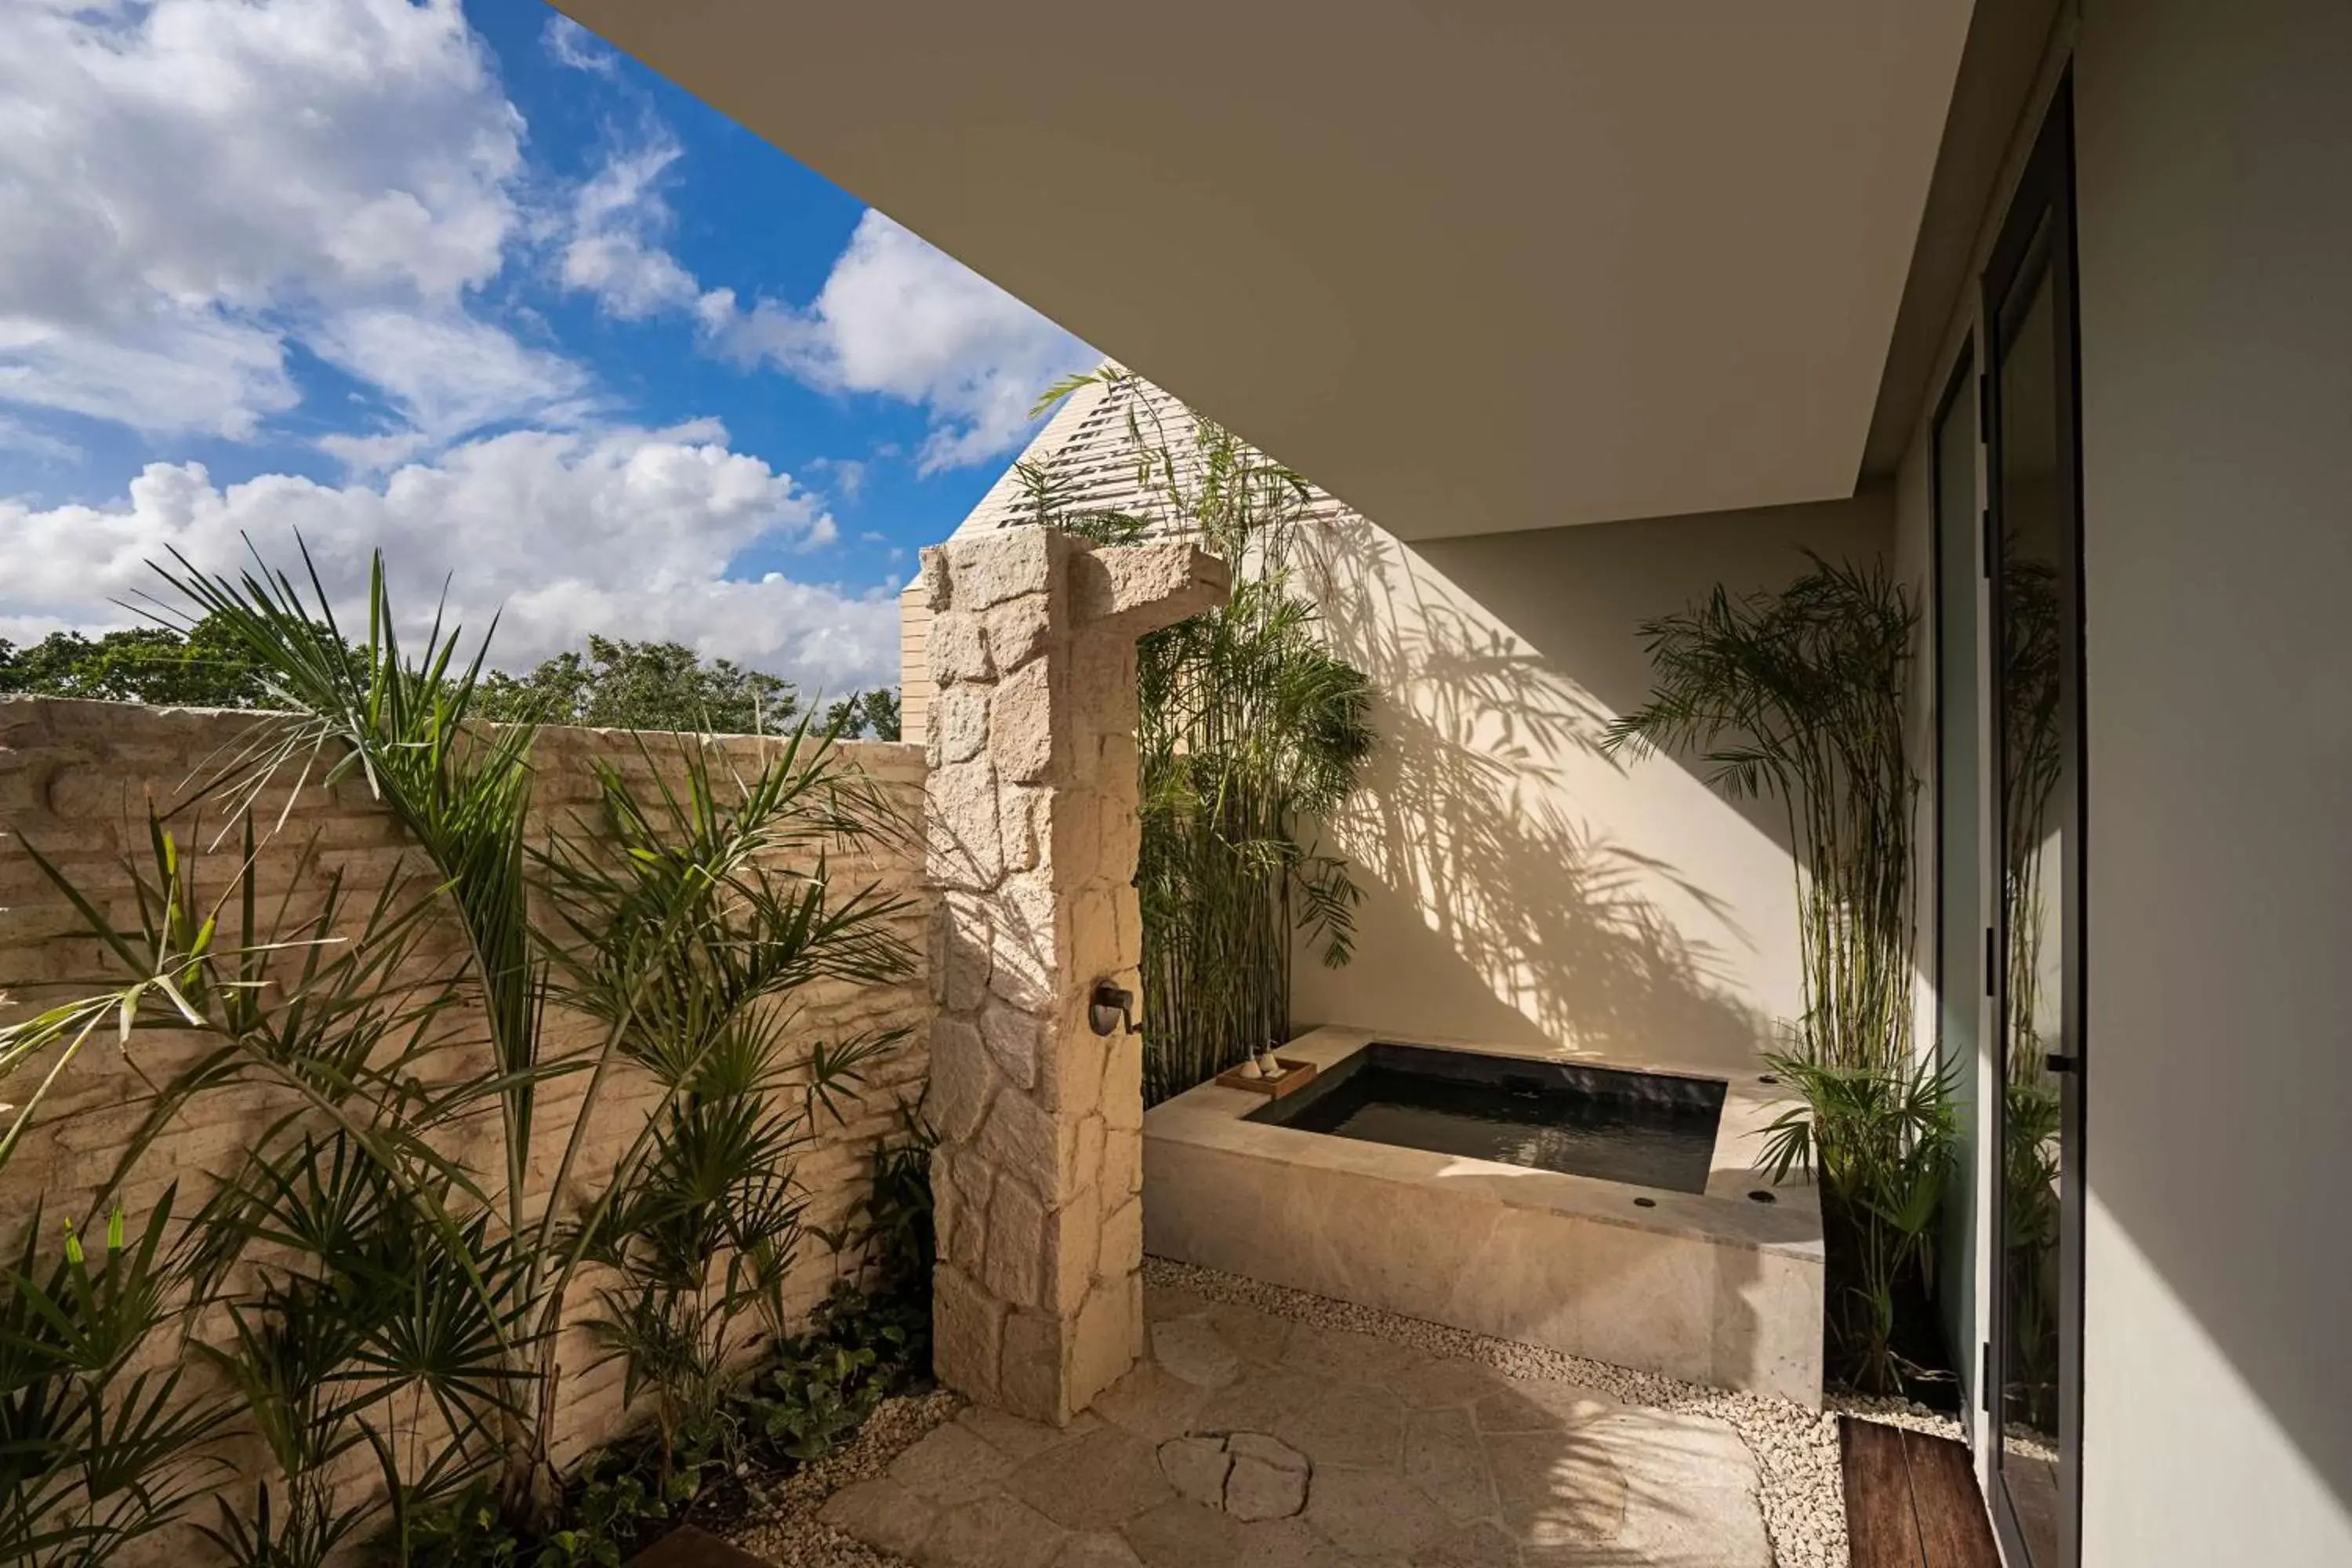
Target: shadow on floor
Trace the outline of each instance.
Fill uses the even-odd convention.
[[[1150,1355],[1071,1427],[1057,1431],[973,1407],[903,1453],[884,1476],[837,1492],[820,1517],[869,1544],[930,1568],[1333,1568],[1350,1563],[1471,1568],[1767,1568],[1772,1561],[1748,1451],[1728,1426],[1711,1417],[1635,1407],[1564,1383],[1518,1379],[1475,1363],[1441,1359],[1391,1341],[1306,1324],[1154,1285],[1147,1293]]]

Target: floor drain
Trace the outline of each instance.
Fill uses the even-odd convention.
[[[1752,1201],[1761,1204],[1770,1205],[1777,1202],[1776,1194],[1768,1190],[1757,1189],[1749,1192],[1747,1195]]]
[[[1633,1201],[1635,1206],[1652,1208],[1656,1206],[1656,1200],[1644,1196],[1637,1196]]]
[[[1775,1085],[1779,1081],[1776,1076],[1771,1074],[1759,1075],[1758,1080],[1760,1084],[1769,1085]]]

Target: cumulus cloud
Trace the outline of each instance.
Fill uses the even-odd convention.
[[[881,590],[861,595],[772,574],[743,581],[727,575],[744,552],[832,538],[835,528],[817,498],[757,458],[730,450],[723,427],[707,421],[659,430],[517,431],[456,446],[435,462],[404,465],[376,482],[329,485],[281,473],[221,487],[201,464],[151,463],[115,504],[42,509],[0,500],[0,550],[14,568],[0,586],[0,635],[19,638],[58,626],[128,625],[133,617],[112,604],[158,586],[148,563],[174,548],[207,569],[241,566],[247,536],[275,563],[291,563],[298,531],[307,542],[341,614],[359,610],[372,549],[383,548],[398,603],[424,616],[447,584],[452,612],[478,631],[499,615],[495,662],[517,669],[581,642],[586,633],[680,641],[835,692],[896,679],[897,604]]]
[[[469,296],[497,275],[520,223],[523,126],[455,0],[12,0],[0,69],[0,401],[113,420],[153,435],[201,433],[247,439],[299,401],[288,353],[299,342],[386,393],[391,410],[430,443],[460,435],[467,420],[539,415],[577,393],[576,377],[470,312]],[[503,360],[502,379],[462,398],[417,368],[419,343],[463,340],[475,361]],[[383,331],[396,318],[415,331]]]
[[[1009,450],[1027,428],[1033,400],[1055,377],[1099,357],[1072,335],[876,210],[866,211],[815,299],[804,310],[762,299],[747,308],[724,289],[704,295],[697,308],[715,346],[740,363],[771,364],[828,390],[881,394],[927,406],[933,426],[917,458],[919,471],[929,473],[977,462]]]
[[[762,298],[746,307],[730,289],[706,289],[662,243],[674,220],[660,184],[680,153],[675,140],[657,129],[636,145],[616,147],[576,193],[562,249],[561,279],[617,318],[635,320],[692,309],[712,350],[743,366],[774,368],[828,392],[875,394],[926,407],[932,428],[916,458],[925,474],[987,460],[1013,448],[1027,430],[1033,400],[1055,378],[1100,357],[1069,333],[877,211],[866,211],[814,300],[804,309]]]

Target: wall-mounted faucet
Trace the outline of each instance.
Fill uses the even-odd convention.
[[[1089,1026],[1098,1036],[1108,1037],[1118,1033],[1139,1034],[1139,1028],[1133,1016],[1135,1000],[1134,994],[1107,978],[1097,982],[1090,997],[1088,1012]]]

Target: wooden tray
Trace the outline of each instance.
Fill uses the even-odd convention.
[[[1316,1068],[1312,1062],[1276,1057],[1277,1065],[1284,1069],[1280,1077],[1270,1080],[1254,1076],[1244,1076],[1238,1067],[1219,1074],[1214,1081],[1220,1086],[1242,1089],[1280,1099],[1304,1087],[1315,1078]]]

